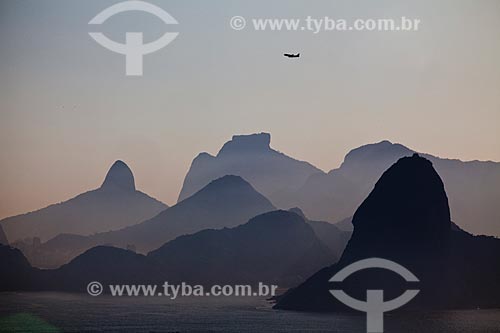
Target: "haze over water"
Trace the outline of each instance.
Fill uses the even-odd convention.
[[[306,330],[314,332],[366,332],[365,315],[351,314],[319,314],[272,310],[270,305],[265,299],[250,297],[187,297],[171,300],[159,297],[115,297],[107,296],[93,297],[82,294],[56,293],[3,293],[0,305],[0,317],[4,317],[0,324],[0,330],[8,328],[8,320],[4,316],[15,313],[22,309],[24,321],[32,316],[42,319],[49,325],[60,329],[65,332],[119,332],[125,328],[138,332],[301,332]],[[496,333],[500,324],[500,310],[468,310],[463,311],[429,312],[413,312],[393,314],[388,313],[385,317],[385,332],[391,333],[412,332],[441,333]]]

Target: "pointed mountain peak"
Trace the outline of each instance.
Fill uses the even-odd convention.
[[[448,234],[451,225],[448,201],[443,182],[430,161],[415,153],[410,157],[402,157],[383,174],[376,184],[373,190],[356,211],[353,220],[355,234],[375,238],[379,243],[384,237],[397,236],[401,240],[416,240],[429,242],[442,239]]]
[[[102,188],[118,189],[130,191],[135,191],[135,183],[133,174],[127,164],[120,160],[117,160],[111,167],[109,170],[101,187]]]
[[[259,152],[271,150],[270,143],[271,137],[269,133],[257,133],[259,134],[241,135],[234,135],[231,141],[226,142],[219,152],[217,156],[220,156],[229,153],[254,152]]]

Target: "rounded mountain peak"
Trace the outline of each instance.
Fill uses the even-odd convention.
[[[248,190],[255,191],[251,185],[245,180],[241,177],[236,175],[226,175],[212,181],[197,193],[206,193],[204,194],[211,193],[209,194],[224,192],[224,191],[243,190]]]
[[[101,188],[112,189],[117,189],[131,191],[135,191],[135,182],[133,174],[127,164],[120,160],[116,160],[109,170],[101,187]]]
[[[343,166],[369,162],[372,163],[375,161],[383,161],[390,160],[394,161],[401,157],[406,156],[410,156],[413,152],[412,150],[402,145],[397,143],[393,143],[387,140],[384,140],[380,142],[364,145],[360,147],[354,149],[349,152],[345,157],[344,161]]]
[[[378,181],[372,191],[355,213],[353,220],[355,235],[365,234],[380,241],[387,237],[396,236],[401,239],[412,240],[420,240],[424,239],[428,241],[442,239],[450,232],[451,222],[448,201],[443,182],[430,161],[414,153],[412,157],[402,157],[386,171]]]

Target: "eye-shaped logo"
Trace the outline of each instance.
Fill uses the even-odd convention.
[[[340,290],[330,290],[330,293],[340,301],[351,308],[367,313],[367,332],[379,333],[383,331],[383,317],[385,312],[394,310],[404,305],[413,299],[419,292],[419,290],[407,290],[400,296],[384,303],[383,290],[367,290],[367,297],[365,302],[353,298]],[[329,280],[331,282],[341,282],[352,274],[358,271],[369,268],[381,268],[393,271],[403,277],[408,282],[419,282],[417,277],[404,267],[392,261],[378,258],[371,258],[356,262],[342,269]]]
[[[100,32],[90,32],[89,35],[98,43],[102,46],[112,51],[126,56],[126,76],[142,76],[143,72],[143,56],[154,52],[164,47],[174,40],[178,34],[177,32],[168,32],[155,41],[145,44],[143,42],[143,32],[127,32],[125,45],[110,39]],[[126,1],[110,6],[95,16],[89,23],[92,25],[102,24],[109,18],[119,13],[130,11],[143,11],[154,15],[161,19],[166,24],[178,24],[175,18],[158,6],[142,1]]]

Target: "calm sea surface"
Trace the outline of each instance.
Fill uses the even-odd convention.
[[[57,293],[0,293],[0,332],[27,332],[31,331],[50,332],[208,332],[365,332],[365,317],[361,315],[331,314],[315,314],[272,310],[270,305],[264,299],[251,297],[198,297],[180,298],[175,301],[159,297],[120,297],[103,296],[93,297],[83,294]],[[426,333],[461,332],[465,333],[478,332],[500,332],[500,310],[477,310],[473,311],[456,311],[421,313],[385,314],[385,332],[421,332]]]

